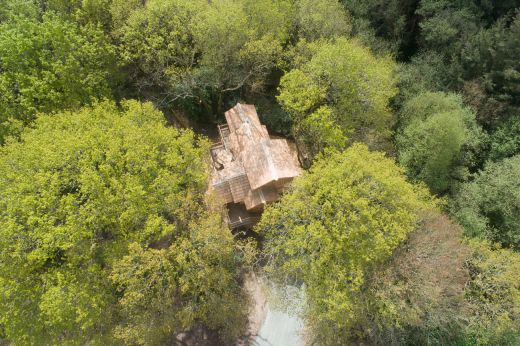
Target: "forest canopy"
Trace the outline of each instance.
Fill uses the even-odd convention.
[[[310,170],[295,182],[291,191],[276,205],[266,210],[257,228],[258,232],[266,235],[265,254],[269,261],[267,270],[282,283],[305,284],[305,291],[309,306],[308,319],[318,338],[324,342],[335,338],[339,341],[349,333],[361,308],[358,297],[370,267],[387,259],[414,228],[420,212],[433,205],[425,189],[409,184],[396,164],[379,153],[370,153],[366,146],[356,144],[341,153],[328,151],[319,157]]]
[[[121,110],[111,102],[105,101],[75,112],[64,112],[38,118],[34,128],[23,133],[19,141],[9,141],[0,151],[0,244],[0,309],[7,338],[17,343],[108,343],[155,344],[164,342],[175,332],[191,326],[199,319],[233,337],[242,316],[240,291],[236,280],[240,261],[231,235],[225,227],[218,211],[207,210],[204,200],[207,172],[206,160],[207,142],[196,138],[192,132],[164,127],[164,116],[150,104],[133,101],[124,102]]]
[[[395,63],[388,57],[376,57],[358,42],[341,38],[332,43],[317,43],[310,45],[309,50],[314,53],[308,61],[301,62],[283,76],[280,82],[280,92],[277,99],[292,118],[294,137],[314,156],[326,147],[345,148],[348,138],[364,141],[371,143],[376,136],[385,138],[389,136],[390,129],[393,124],[393,116],[389,108],[389,101],[397,92],[394,79]]]
[[[180,335],[197,337],[201,345],[243,343],[253,305],[245,290],[251,274],[280,286],[290,284],[306,296],[301,313],[306,339],[317,345],[520,345],[519,276],[520,252],[520,3],[516,0],[491,1],[465,0],[0,0],[0,344],[167,345]],[[295,145],[303,172],[282,194],[279,201],[265,206],[258,225],[250,229],[228,229],[225,207],[208,190],[211,169],[208,152],[228,109],[239,103],[256,105],[261,122],[276,140],[282,136]]]

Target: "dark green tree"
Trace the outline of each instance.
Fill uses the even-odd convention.
[[[518,215],[520,208],[520,156],[517,155],[495,163],[489,162],[473,181],[464,184],[452,204],[453,213],[465,229],[467,235],[489,239],[493,241],[498,242],[507,247],[511,246],[516,248],[520,248],[520,222]]]
[[[395,56],[402,60],[407,60],[411,55],[415,53],[416,37],[418,30],[418,25],[419,21],[415,12],[420,0],[369,0],[365,1],[347,0],[342,0],[343,4],[352,15],[353,19],[353,33],[360,38],[363,42],[374,50],[379,52],[384,51],[390,52]]]
[[[475,106],[479,111],[478,116],[481,123],[491,129],[503,122],[510,116],[518,114],[520,107],[520,63],[518,57],[520,53],[520,12],[512,18],[506,17],[499,20],[491,28],[484,28],[467,40],[460,52],[461,66],[464,72],[463,76],[464,80],[470,80],[479,85],[483,94],[475,100]]]
[[[502,159],[520,154],[520,117],[516,116],[511,118],[507,121],[504,124],[494,131],[490,137],[490,147],[489,160],[498,161]]]

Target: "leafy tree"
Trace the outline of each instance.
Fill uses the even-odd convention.
[[[228,0],[221,2],[216,2],[201,13],[195,20],[197,24],[195,28],[194,36],[197,48],[202,52],[200,63],[202,70],[209,70],[205,76],[211,84],[224,92],[236,90],[247,85],[254,90],[261,90],[269,73],[276,65],[282,54],[282,45],[288,34],[288,21],[283,11],[287,9],[287,2],[270,0],[256,1],[244,1]],[[271,10],[265,12],[266,7]]]
[[[114,335],[125,344],[158,345],[164,344],[165,338],[176,332],[189,329],[199,324],[206,326],[219,332],[222,339],[227,341],[241,334],[244,328],[247,299],[240,291],[237,280],[239,264],[237,248],[228,229],[224,225],[220,214],[215,212],[202,212],[189,228],[189,234],[178,236],[167,249],[146,248],[136,243],[128,244],[128,254],[115,262],[109,277],[121,295],[117,307],[122,320],[114,327]]]
[[[334,0],[299,0],[295,2],[296,11],[297,33],[299,38],[311,41],[321,39],[332,39],[349,35],[351,30],[351,21],[349,15],[338,1]]]
[[[514,17],[518,5],[518,1],[476,1],[472,0],[456,1],[434,0],[372,0],[362,1],[342,0],[343,4],[353,16],[353,33],[375,51],[391,51],[400,61],[407,62],[418,57],[438,56],[443,62],[436,78],[443,80],[443,84],[456,92],[462,87],[463,81],[477,81],[482,84],[492,103],[501,102],[515,98],[516,93],[511,90],[515,88],[516,73],[517,39],[518,35]],[[485,113],[489,112],[493,113],[494,107],[486,102],[479,116],[486,117]]]
[[[436,113],[425,120],[419,119],[411,122],[397,138],[399,150],[399,160],[402,165],[406,167],[409,175],[416,180],[424,181],[434,193],[441,193],[447,190],[450,185],[450,175],[455,161],[459,156],[462,146],[466,140],[466,136],[464,124],[459,113],[453,112]]]
[[[394,100],[394,103],[397,108],[401,108],[405,102],[421,93],[441,91],[448,91],[450,82],[445,73],[445,68],[446,62],[444,56],[431,51],[419,53],[412,57],[409,63],[400,64],[398,72],[398,83],[399,93]]]
[[[437,211],[429,211],[420,215],[421,221],[417,227],[387,261],[374,268],[367,277],[360,303],[364,310],[359,313],[359,318],[355,327],[359,334],[355,335],[352,343],[361,343],[383,345],[455,345],[464,339],[464,332],[467,326],[468,304],[464,295],[464,289],[470,278],[468,271],[465,267],[466,261],[472,256],[472,249],[462,241],[462,227]]]
[[[437,211],[430,211],[421,215],[421,222],[417,227],[394,253],[391,259],[375,267],[368,275],[360,299],[363,310],[359,312],[352,344],[425,345],[516,345],[520,339],[520,326],[518,322],[520,293],[517,282],[517,274],[520,264],[519,254],[507,249],[499,249],[484,242],[476,241],[467,242],[463,240],[461,227]]]
[[[445,77],[446,85],[452,90],[459,90],[464,86],[473,106],[477,111],[477,118],[481,124],[487,128],[496,127],[518,107],[518,63],[516,57],[518,53],[519,14],[514,15],[513,9],[519,5],[509,1],[498,2],[480,1],[463,1],[421,0],[416,12],[420,19],[419,25],[421,29],[418,41],[421,54],[436,54],[442,57],[444,64],[442,73]]]
[[[277,283],[303,285],[307,300],[306,321],[320,343],[343,344],[351,335],[351,328],[359,316],[360,307],[358,298],[370,268],[388,258],[414,228],[418,218],[418,212],[430,205],[425,189],[407,183],[400,168],[382,153],[370,152],[365,145],[355,144],[344,152],[327,151],[316,160],[310,170],[294,182],[292,189],[278,203],[266,209],[256,230],[265,236],[265,255],[268,260],[267,271]]]
[[[484,94],[477,104],[479,111],[479,120],[485,125],[492,128],[507,118],[508,113],[519,110],[520,104],[520,64],[517,59],[520,52],[520,12],[514,18],[502,18],[490,28],[484,28],[467,40],[460,52],[460,59],[464,74],[464,80],[475,80],[480,84]],[[501,114],[496,115],[495,107],[499,109]]]
[[[64,20],[77,24],[81,26],[88,24],[100,25],[108,33],[112,25],[112,17],[110,13],[107,9],[112,4],[113,0],[0,0],[0,21],[12,19],[18,17],[30,18],[34,20],[41,20],[45,14],[53,14]]]
[[[109,8],[112,19],[113,29],[116,31],[120,29],[125,23],[128,18],[133,11],[140,9],[144,6],[144,2],[140,0],[112,0]]]
[[[344,5],[353,16],[353,31],[361,40],[375,51],[380,52],[386,51],[403,60],[415,53],[415,42],[418,29],[418,21],[415,12],[419,2],[418,0],[368,0],[364,1],[348,0],[342,0]]]
[[[113,0],[43,0],[35,1],[31,1],[38,6],[40,11],[42,14],[51,12],[56,14],[61,18],[72,22],[81,25],[91,24],[98,25],[104,29],[108,33],[112,26],[112,20],[110,12],[106,10],[111,4]]]
[[[114,48],[100,29],[91,25],[79,27],[72,23],[63,20],[52,14],[46,14],[41,22],[21,17],[17,17],[0,25],[0,92],[3,96],[0,100],[0,144],[8,135],[18,133],[20,128],[33,121],[37,112],[49,112],[77,107],[89,102],[94,98],[108,97],[112,94],[111,85],[116,70]]]
[[[520,289],[518,285],[518,273],[520,269],[520,253],[507,249],[496,249],[483,242],[472,242],[473,253],[466,263],[471,278],[465,290],[465,296],[469,306],[469,322],[465,332],[465,339],[470,343],[482,345],[517,345],[520,341]]]
[[[482,133],[475,120],[475,116],[472,110],[463,106],[460,96],[453,94],[436,93],[426,92],[407,101],[401,110],[400,119],[401,130],[396,137],[399,161],[407,170],[409,176],[413,179],[426,182],[432,191],[436,193],[443,193],[450,187],[451,179],[455,174],[456,168],[462,164],[464,146],[468,149],[477,148],[483,140]],[[471,161],[471,152],[466,154],[466,161]],[[472,162],[467,162],[470,166]]]
[[[286,14],[289,3],[285,1],[264,0],[260,1],[244,0],[227,0],[214,2],[178,0],[158,1],[154,0],[131,12],[123,25],[115,31],[121,42],[121,57],[128,64],[139,93],[157,98],[158,104],[163,105],[185,102],[193,106],[202,104],[206,113],[219,113],[225,95],[245,89],[249,91],[262,91],[282,54],[282,44],[287,38],[290,22]]]
[[[0,322],[9,341],[16,344],[164,344],[169,337],[198,323],[221,332],[222,338],[233,337],[242,325],[243,299],[237,282],[241,257],[236,251],[232,236],[217,211],[206,208],[204,200],[207,180],[206,157],[209,143],[202,139],[197,139],[191,131],[164,127],[164,115],[150,104],[126,101],[119,110],[113,103],[103,102],[77,111],[38,116],[33,129],[25,129],[19,141],[10,140],[0,150],[0,294]]]
[[[514,14],[518,8],[518,2],[514,0],[505,0],[500,2],[488,1],[477,1],[473,2],[473,6],[477,7],[480,14],[484,23],[488,26],[492,24],[501,18]]]
[[[39,8],[35,3],[31,1],[19,0],[0,0],[0,23],[10,21],[19,17],[34,19],[38,18],[40,14]]]
[[[307,145],[307,149],[313,157],[323,147],[333,142],[335,147],[342,148],[348,136],[371,143],[373,136],[388,136],[393,120],[388,104],[390,98],[396,94],[394,75],[395,65],[389,57],[375,57],[357,41],[340,38],[334,42],[310,45],[310,50],[314,53],[309,60],[285,74],[280,83],[278,100],[293,119],[293,133],[300,142]],[[312,143],[304,143],[310,132],[321,135],[313,136]],[[334,133],[333,137],[321,136]],[[324,129],[317,129],[323,125]]]
[[[475,178],[473,182],[465,183],[451,206],[454,214],[470,236],[483,237],[499,242],[505,246],[512,246],[518,248],[520,244],[520,222],[518,215],[520,208],[520,155],[515,156],[495,163],[490,162]]]
[[[470,36],[478,31],[478,25],[479,17],[475,8],[468,4],[470,1],[451,2],[440,0],[421,0],[418,8],[416,12],[424,18],[419,25],[421,29],[421,36],[420,38],[422,45],[432,49],[439,49],[444,52],[448,53],[450,49],[457,49],[462,39]]]
[[[258,114],[261,115],[261,122],[266,125],[270,133],[280,134],[285,135],[289,135],[292,126],[292,122],[290,117],[287,113],[276,101],[275,96],[271,97],[261,97],[255,98],[255,105],[257,108]]]
[[[135,65],[132,69],[134,74],[130,76],[136,80],[138,90],[152,87],[167,88],[171,83],[175,86],[182,86],[186,84],[186,89],[190,88],[190,68],[196,63],[195,58],[198,53],[192,43],[191,22],[196,12],[201,11],[201,3],[185,1],[151,1],[145,6],[137,3],[133,11],[125,7],[113,7],[113,17],[127,15],[127,20],[117,19],[122,22],[115,32],[121,43],[120,57],[126,63]],[[173,89],[177,94],[183,95],[182,90]],[[133,4],[129,2],[127,6]]]
[[[520,117],[512,117],[495,131],[493,133],[490,138],[490,149],[489,158],[494,161],[520,154]]]
[[[491,132],[504,121],[504,115],[508,110],[508,103],[498,100],[488,93],[481,79],[472,79],[464,82],[462,90],[465,103],[469,106],[476,110],[477,122],[483,126],[483,128]]]

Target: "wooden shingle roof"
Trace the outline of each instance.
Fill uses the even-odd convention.
[[[286,183],[301,173],[296,150],[285,138],[271,138],[265,126],[261,124],[254,105],[238,104],[225,113],[227,127],[220,127],[221,143],[213,148],[212,155],[214,162],[214,170],[211,183],[216,187],[221,187],[221,194],[228,196],[237,195],[223,190],[229,188],[231,192],[239,190],[243,192],[247,189],[244,200],[238,201],[245,203],[248,210],[277,199],[278,195],[277,191],[282,186],[278,182]],[[239,187],[233,186],[233,181],[239,181],[243,186]],[[245,175],[246,180],[236,178]],[[230,202],[232,198],[228,197],[225,202]],[[238,203],[234,198],[233,202]],[[229,187],[225,185],[226,181]]]

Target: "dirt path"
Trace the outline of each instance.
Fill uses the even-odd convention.
[[[253,272],[249,272],[244,279],[244,288],[249,296],[250,300],[250,308],[247,327],[246,334],[235,343],[236,346],[248,346],[253,344],[264,321],[267,313],[267,299],[264,292],[263,281]]]

